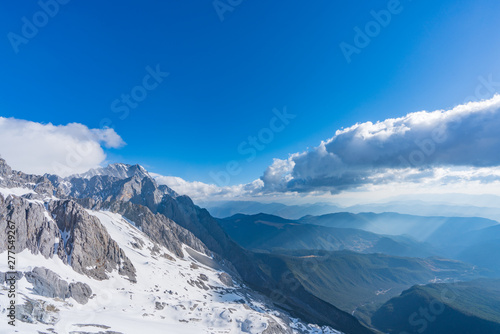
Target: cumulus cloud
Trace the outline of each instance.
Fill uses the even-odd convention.
[[[338,130],[333,137],[320,143],[318,147],[305,152],[293,154],[286,160],[275,159],[262,176],[265,191],[298,192],[327,191],[335,193],[365,185],[395,182],[419,182],[424,179],[435,178],[438,171],[448,167],[483,168],[500,166],[500,94],[489,100],[470,103],[458,106],[450,110],[422,111],[409,114],[403,117],[376,122],[359,123],[346,129]],[[490,176],[480,175],[476,173],[476,177],[486,180],[497,178]],[[455,173],[447,178],[456,180],[459,175]],[[467,178],[467,172],[462,172],[461,179]],[[445,176],[441,175],[440,179],[445,180]]]
[[[121,137],[112,129],[90,129],[84,125],[77,123],[56,126],[50,123],[44,124],[11,118],[0,117],[0,155],[15,169],[28,173],[41,174],[48,173],[66,176],[77,173],[81,173],[98,166],[105,160],[106,155],[102,147],[111,148],[119,148],[125,144]]]
[[[465,187],[481,187],[500,184],[500,108],[500,94],[489,100],[460,105],[450,110],[424,111],[412,113],[402,117],[376,122],[359,123],[336,132],[334,136],[309,151],[291,154],[288,159],[274,159],[272,164],[265,170],[261,178],[251,183],[224,187],[200,182],[189,182],[177,177],[156,175],[159,184],[166,184],[176,191],[196,199],[211,200],[268,196],[290,196],[297,194],[304,196],[323,196],[328,193],[338,194],[344,191],[353,191],[358,193],[375,191],[381,193],[388,189],[392,193],[405,189],[443,190],[448,187],[456,191]]]

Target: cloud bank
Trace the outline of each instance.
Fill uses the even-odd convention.
[[[105,160],[106,156],[103,148],[119,148],[125,144],[121,137],[112,129],[90,129],[84,125],[77,123],[56,126],[50,123],[44,124],[11,118],[0,117],[0,155],[9,162],[12,168],[28,173],[39,174],[49,173],[64,176],[81,173],[98,166]]]
[[[249,198],[261,196],[311,196],[330,194],[339,194],[346,191],[357,192],[398,193],[406,188],[415,191],[432,191],[448,189],[472,191],[476,188],[500,183],[500,94],[488,100],[464,104],[449,110],[426,111],[414,112],[402,117],[376,122],[359,123],[347,128],[336,131],[333,137],[321,142],[318,146],[308,151],[291,154],[287,159],[275,159],[259,179],[247,184],[224,187],[200,182],[189,182],[177,177],[156,176],[158,182],[169,186],[181,194],[186,194],[196,199],[212,200],[234,198]]]
[[[358,123],[348,128],[337,131],[333,137],[323,142],[317,147],[305,152],[292,154],[285,160],[275,159],[273,164],[267,168],[262,177],[264,192],[292,192],[307,193],[317,191],[327,191],[335,193],[363,186],[399,182],[419,182],[425,179],[436,178],[438,170],[458,168],[488,168],[500,166],[500,95],[496,95],[492,99],[458,106],[450,110],[422,111],[409,114],[403,117],[376,122]],[[467,171],[462,171],[460,175],[467,179]],[[450,174],[450,178],[456,178],[456,174]],[[441,175],[441,180],[445,180],[446,175]]]

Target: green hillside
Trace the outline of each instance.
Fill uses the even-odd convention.
[[[372,318],[372,324],[382,331],[389,333],[397,333],[406,332],[410,333],[423,332],[431,334],[447,334],[500,333],[500,280],[490,280],[482,279],[466,282],[439,284],[431,284],[423,286],[415,286],[403,292],[400,296],[393,298],[387,302],[375,312]]]
[[[457,261],[435,258],[423,259],[398,257],[380,254],[363,254],[347,251],[332,252],[320,251],[295,251],[285,255],[279,255],[261,254],[263,271],[272,271],[278,276],[287,273],[295,278],[312,294],[349,313],[368,324],[370,323],[370,314],[379,306],[391,298],[398,295],[404,290],[416,284],[424,284],[434,281],[448,281],[458,279],[472,279],[477,273],[473,271],[471,266]],[[280,259],[282,266],[279,270],[275,268],[271,269],[267,262],[269,258]]]

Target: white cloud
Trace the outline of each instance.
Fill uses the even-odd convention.
[[[40,174],[49,173],[64,176],[84,172],[97,166],[105,160],[106,156],[101,145],[107,148],[119,148],[125,144],[121,137],[112,129],[90,129],[84,125],[77,123],[56,126],[50,123],[44,124],[11,118],[0,117],[0,154],[9,164],[13,168],[27,173]]]
[[[424,111],[411,113],[403,117],[376,122],[359,123],[346,129],[338,130],[333,137],[323,142],[317,147],[309,151],[293,154],[286,160],[277,159],[264,173],[263,178],[265,191],[301,192],[328,191],[335,193],[368,185],[396,182],[418,182],[434,177],[439,168],[460,167],[467,169],[493,167],[500,166],[500,95],[496,95],[492,99],[458,106],[450,110]],[[457,182],[457,175],[452,173],[441,178],[442,181]],[[493,181],[496,177],[484,175],[475,176],[484,182]],[[283,166],[294,166],[285,170]]]
[[[265,170],[261,179],[251,183],[224,187],[198,182],[189,182],[177,177],[156,177],[159,183],[166,184],[178,192],[202,200],[266,198],[328,198],[340,200],[344,197],[373,199],[373,194],[388,196],[410,193],[450,193],[464,191],[468,192],[487,191],[492,194],[500,194],[500,115],[500,94],[489,100],[461,105],[450,110],[424,111],[412,113],[402,117],[376,122],[359,123],[345,129],[336,131],[335,135],[311,150],[290,155],[288,159],[274,159],[272,164]]]

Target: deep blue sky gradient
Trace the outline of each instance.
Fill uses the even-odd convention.
[[[231,183],[247,182],[259,177],[273,158],[286,158],[288,154],[304,150],[332,136],[337,129],[359,122],[381,120],[424,109],[431,110],[446,108],[459,104],[477,88],[479,75],[500,82],[500,2],[491,0],[401,1],[402,12],[394,17],[348,65],[339,47],[342,41],[353,44],[355,26],[362,28],[373,19],[369,11],[386,9],[388,1],[305,1],[275,2],[259,0],[244,1],[220,21],[211,1],[73,1],[60,6],[60,10],[16,55],[7,36],[10,31],[20,35],[23,15],[30,19],[40,8],[36,1],[13,1],[0,3],[0,115],[53,124],[81,123],[93,128],[102,126],[102,119],[110,119],[114,128],[128,145],[120,149],[107,151],[110,162],[140,163],[155,172],[212,183],[209,172],[221,170],[229,160],[242,161],[242,173],[232,178]],[[238,144],[268,125],[273,115],[272,109],[284,107],[297,116],[250,164],[237,151]],[[111,102],[142,82],[147,66],[157,66],[171,74],[123,120],[110,109]]]

